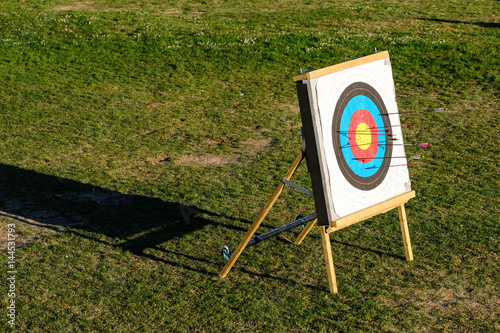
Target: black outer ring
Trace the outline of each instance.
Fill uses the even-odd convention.
[[[382,164],[378,170],[371,177],[361,177],[353,172],[345,160],[342,150],[350,148],[341,148],[340,137],[340,123],[345,107],[351,99],[359,95],[363,95],[371,99],[378,109],[383,121],[385,128],[391,128],[390,120],[388,115],[383,115],[388,113],[384,103],[381,97],[373,87],[363,82],[357,82],[350,85],[344,90],[339,99],[335,108],[334,113],[332,127],[332,134],[334,151],[341,171],[346,180],[353,186],[358,189],[366,191],[374,189],[384,180],[388,172],[391,159],[393,146],[392,143],[386,140],[384,156]]]

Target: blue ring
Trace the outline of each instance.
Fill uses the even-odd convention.
[[[391,141],[387,141],[384,129],[391,129],[390,118],[381,114],[387,114],[386,107],[380,95],[373,87],[366,83],[362,82],[355,82],[346,87],[340,96],[335,107],[332,122],[332,142],[338,166],[342,174],[349,183],[354,187],[363,191],[369,191],[378,187],[384,180],[389,170],[393,147]],[[374,153],[378,158],[366,163],[359,162],[355,159],[348,141],[349,130],[349,122],[352,118],[355,112],[361,109],[365,110],[373,117],[374,126],[381,127],[378,131],[379,144]]]
[[[340,128],[344,129],[349,128],[350,121],[353,115],[357,110],[362,109],[368,111],[373,118],[376,124],[378,133],[378,142],[385,142],[386,140],[385,133],[383,129],[384,125],[380,112],[376,105],[369,97],[362,95],[357,95],[349,101],[343,111],[340,123]],[[342,151],[345,161],[352,171],[357,175],[364,178],[373,176],[378,171],[382,164],[385,150],[385,144],[379,144],[375,157],[378,157],[367,163],[361,163],[355,158],[350,148],[343,148]],[[349,147],[349,140],[347,135],[340,135],[340,139],[341,147]]]

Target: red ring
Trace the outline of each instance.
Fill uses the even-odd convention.
[[[376,156],[378,145],[378,132],[377,128],[376,123],[373,117],[367,110],[363,109],[359,109],[354,112],[349,123],[348,135],[349,141],[349,145],[353,154],[357,161],[361,163],[369,163]],[[357,126],[361,123],[366,123],[370,130],[370,134],[366,133],[366,135],[371,135],[371,141],[370,146],[366,149],[361,149],[356,140],[356,132]]]

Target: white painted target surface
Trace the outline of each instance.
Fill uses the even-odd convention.
[[[317,210],[324,210],[323,219],[329,222],[385,201],[398,195],[410,191],[410,181],[405,156],[402,134],[395,96],[395,92],[391,66],[387,52],[380,53],[316,71],[294,78],[297,82],[307,148],[308,164],[313,165],[310,169]]]

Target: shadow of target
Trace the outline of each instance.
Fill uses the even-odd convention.
[[[68,231],[77,235],[122,248],[137,255],[160,261],[162,259],[146,253],[145,249],[153,249],[175,238],[179,238],[211,225],[223,225],[215,221],[220,217],[234,221],[235,219],[195,207],[183,206],[176,202],[169,202],[156,198],[119,192],[92,185],[48,175],[7,165],[0,165],[0,216],[40,227],[57,231]],[[224,228],[240,231],[245,229],[231,225],[223,224]],[[175,265],[175,261],[169,263]]]

